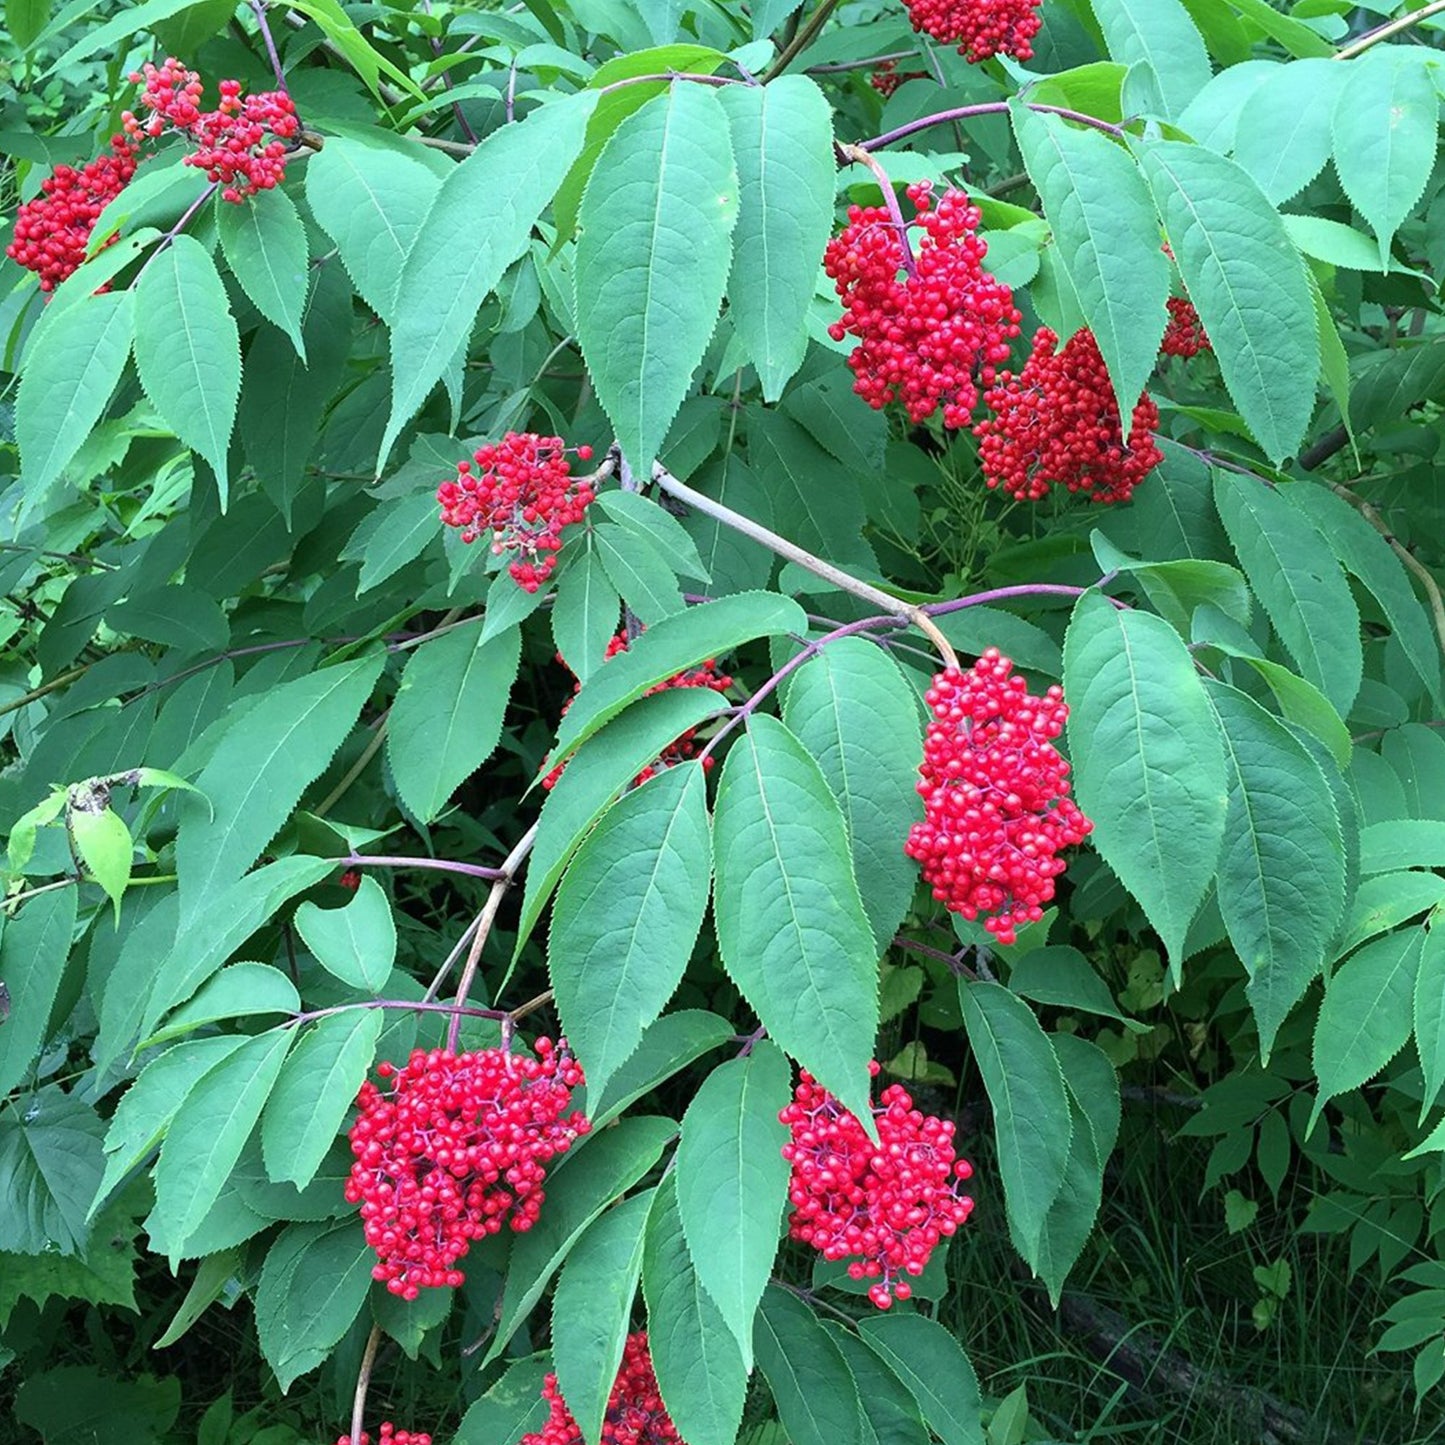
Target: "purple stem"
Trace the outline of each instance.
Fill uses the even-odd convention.
[[[358,1009],[378,1009],[438,1013],[503,1021],[511,1016],[506,1011],[472,1007],[440,1002],[392,999],[376,999],[345,1004],[293,1015],[282,1027],[294,1027],[308,1022]]]
[[[273,70],[278,90],[283,93],[288,93],[287,87],[281,62],[265,13],[265,0],[250,0],[252,10],[256,18]]]
[[[919,118],[871,140],[858,143],[864,149],[875,150],[937,125],[984,115],[1008,113],[1009,103],[1005,101],[979,103],[948,110]],[[1039,113],[1053,114],[1099,130],[1116,138],[1123,138],[1126,134],[1123,127],[1077,111],[1052,105],[1028,103],[1028,108]]]
[[[753,1033],[744,1039],[736,1057],[740,1059],[748,1057],[756,1045],[766,1037],[767,1030],[765,1025],[760,1025]]]
[[[506,876],[500,869],[445,859],[411,856],[364,855],[353,852],[344,858],[337,860],[339,865],[351,867],[413,868],[454,873],[494,882]]]
[[[478,137],[464,116],[459,102],[454,100],[452,106],[454,117],[468,142],[474,146],[479,144]],[[434,56],[439,58],[443,53],[443,46],[440,39],[434,36],[430,38],[430,47]],[[442,70],[442,80],[445,89],[449,91],[455,87],[449,70]],[[422,0],[422,9],[426,15],[431,16],[430,0]],[[511,119],[510,106],[507,120]]]
[[[844,145],[838,147],[839,152],[851,161],[864,164],[873,174],[878,183],[892,225],[896,229],[902,251],[904,268],[910,277],[917,277],[917,266],[908,235],[907,224],[904,219],[892,181],[883,166],[862,147],[851,147]]]
[[[1012,585],[945,602],[925,605],[922,610],[930,616],[942,616],[970,607],[1018,597],[1034,595],[1051,595],[1077,597],[1092,589],[1063,584],[1048,584],[1041,583]]]
[[[138,272],[129,289],[134,289],[145,272],[155,260],[185,228],[202,207],[214,194],[220,186],[220,182],[210,182],[203,191],[181,216],[166,234],[162,236]]]
[[[622,79],[604,86],[594,93],[600,96],[634,85],[648,83],[669,83],[682,80],[713,86],[743,85],[748,83],[740,78],[678,72],[667,72],[650,74]]]

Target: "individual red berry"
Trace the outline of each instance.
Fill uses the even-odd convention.
[[[567,1114],[572,1089],[583,1082],[582,1070],[565,1048],[539,1037],[533,1058],[494,1048],[458,1055],[444,1049],[416,1050],[402,1069],[385,1062],[377,1069],[388,1088],[365,1082],[358,1095],[359,1114],[348,1133],[354,1161],[344,1193],[349,1203],[359,1203],[365,1236],[379,1258],[371,1273],[394,1294],[414,1300],[422,1288],[461,1285],[465,1275],[455,1266],[474,1240],[499,1232],[504,1222],[515,1232],[526,1232],[537,1220],[544,1198],[545,1165],[591,1128],[582,1113]]]
[[[1067,866],[1058,853],[1084,840],[1093,827],[1069,796],[1068,764],[1052,743],[1062,732],[1069,712],[1060,687],[1050,687],[1042,698],[1029,693],[1024,678],[1012,674],[1012,661],[989,648],[967,672],[953,666],[936,675],[925,699],[930,712],[917,790],[924,800],[925,819],[912,827],[904,851],[919,862],[936,899],[971,921],[980,918],[1003,946],[1016,941],[1015,926],[1038,921],[1055,891],[1054,880]]]
[[[380,1427],[379,1445],[432,1445],[432,1437],[429,1433],[401,1430],[395,1430],[391,1422],[383,1422]],[[338,1437],[336,1445],[353,1445],[351,1433],[347,1431]],[[371,1445],[371,1435],[363,1430],[359,1437],[359,1445]]]
[[[850,1260],[847,1271],[853,1280],[874,1279],[867,1296],[880,1310],[912,1295],[911,1277],[921,1274],[939,1240],[952,1235],[971,1213],[974,1201],[959,1189],[972,1174],[971,1164],[956,1157],[953,1123],[915,1110],[910,1094],[899,1084],[884,1089],[872,1111],[879,1139],[875,1146],[858,1120],[806,1072],[802,1071],[791,1102],[779,1113],[780,1121],[790,1129],[790,1141],[781,1152],[791,1164],[789,1238],[811,1245],[830,1261]],[[869,1070],[876,1077],[880,1066],[874,1061]]]
[[[733,686],[733,677],[720,671],[715,659],[707,659],[696,666],[685,670],[649,688],[643,696],[650,696],[669,689],[687,687],[706,687],[723,694]],[[695,729],[689,729],[666,748],[656,761],[644,768],[633,781],[633,786],[639,786],[658,773],[694,757],[699,750]],[[628,637],[625,631],[617,634],[610,640],[604,655],[604,662],[628,649]],[[543,778],[543,788],[549,790],[555,786],[567,766],[562,762]],[[710,755],[701,762],[705,772],[711,770],[715,760]],[[564,717],[573,700],[569,698],[561,710]],[[574,687],[573,699],[580,691],[582,684],[579,680]],[[559,655],[557,661],[566,663]]]
[[[967,426],[981,386],[992,385],[997,365],[1008,360],[1010,340],[1018,334],[1020,319],[1010,289],[982,269],[988,246],[976,233],[982,215],[961,191],[949,190],[935,203],[929,181],[907,188],[921,237],[914,256],[886,208],[851,206],[844,230],[827,244],[823,264],[843,304],[843,317],[828,328],[835,341],[851,335],[860,339],[849,358],[856,393],[877,410],[897,400],[913,422],[923,421],[941,407],[945,427]]]
[[[1041,28],[1042,21],[1037,12],[1043,0],[904,0],[914,29],[946,44],[956,44],[960,53],[971,63],[978,63],[998,55],[1008,55],[1020,61],[1029,61],[1033,56],[1031,41]]]
[[[362,876],[359,871],[348,869],[341,874],[338,880],[339,886],[350,891],[356,891],[360,885]]]
[[[920,70],[901,72],[897,69],[898,62],[894,60],[885,60],[872,70],[869,77],[869,83],[878,93],[886,99],[892,96],[899,86],[914,79],[928,79],[928,72]]]
[[[601,1439],[604,1445],[684,1445],[661,1398],[649,1352],[647,1332],[635,1332],[626,1339],[621,1367],[606,1404]],[[520,1445],[583,1445],[583,1436],[561,1394],[555,1374],[548,1374],[543,1385],[543,1397],[550,1405],[550,1416],[540,1431],[523,1436]]]
[[[1170,297],[1167,302],[1169,318],[1161,344],[1161,352],[1166,355],[1189,359],[1205,350],[1212,350],[1212,345],[1193,303],[1184,297]]]
[[[42,182],[41,193],[19,207],[6,253],[21,266],[39,274],[41,291],[50,293],[85,261],[92,230],[105,207],[119,194],[134,175],[138,161],[138,149],[122,135],[111,139],[110,150],[78,169],[65,165],[57,166],[52,175]],[[109,246],[117,237],[112,234],[101,246]]]
[[[460,528],[462,542],[470,543],[490,531],[494,556],[511,555],[508,572],[523,589],[534,594],[555,568],[564,526],[581,521],[595,494],[587,480],[573,480],[562,438],[509,432],[497,443],[486,444],[474,452],[473,459],[459,462],[456,479],[443,482],[436,491],[444,525]]]
[[[973,426],[979,441],[979,459],[988,487],[1005,489],[1016,500],[1041,500],[1053,485],[1088,494],[1096,503],[1126,502],[1134,489],[1163,458],[1153,439],[1159,418],[1157,406],[1143,394],[1133,411],[1129,436],[1125,440],[1112,384],[1092,332],[1079,330],[1060,351],[1055,332],[1043,327],[1036,334],[1029,360],[1018,377],[1004,371],[984,399],[994,414]]]

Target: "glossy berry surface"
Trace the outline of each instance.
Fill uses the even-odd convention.
[[[626,1339],[621,1367],[607,1402],[601,1436],[603,1445],[682,1445],[682,1441],[662,1401],[649,1352],[647,1332],[635,1332]],[[583,1445],[583,1436],[560,1392],[555,1374],[547,1375],[542,1393],[550,1408],[549,1418],[540,1431],[523,1436],[520,1445]]]
[[[1078,331],[1060,350],[1055,332],[1042,327],[1035,335],[1032,352],[1021,374],[1003,373],[984,399],[993,414],[975,425],[981,467],[988,487],[1001,489],[1019,501],[1041,501],[1055,486],[1102,503],[1124,502],[1163,458],[1153,438],[1159,421],[1157,405],[1143,394],[1132,412],[1129,436],[1123,436],[1119,410],[1107,369],[1091,331]]]
[[[979,387],[992,385],[997,366],[1008,360],[1010,340],[1018,335],[1020,318],[1009,288],[982,269],[988,246],[977,234],[981,214],[962,191],[948,190],[935,201],[929,182],[920,182],[906,191],[917,215],[907,230],[919,232],[917,248],[908,245],[885,207],[851,206],[844,230],[827,244],[823,264],[843,305],[843,317],[828,328],[833,340],[859,339],[849,358],[856,393],[875,409],[900,402],[913,422],[923,421],[941,408],[945,427],[965,427],[978,401]]]
[[[432,1445],[432,1436],[428,1433],[395,1429],[391,1422],[382,1422],[377,1445]],[[352,1435],[348,1431],[337,1438],[336,1445],[353,1445]],[[369,1432],[363,1431],[359,1437],[359,1445],[372,1445],[372,1437]]]
[[[925,819],[912,827],[904,851],[918,862],[936,900],[970,920],[980,919],[1004,946],[1016,941],[1016,927],[1039,920],[1066,865],[1059,853],[1083,840],[1093,827],[1069,796],[1068,763],[1053,745],[1069,715],[1060,687],[1053,686],[1040,698],[1028,692],[1025,679],[1012,673],[1012,661],[989,648],[967,672],[953,667],[936,675],[925,699],[930,713],[917,789],[924,801]]]
[[[968,1219],[974,1201],[959,1189],[972,1173],[971,1164],[956,1157],[953,1122],[920,1112],[901,1084],[884,1089],[872,1111],[880,1142],[873,1144],[857,1118],[803,1070],[791,1101],[778,1115],[791,1134],[782,1152],[791,1165],[789,1238],[811,1245],[829,1261],[847,1260],[850,1278],[875,1280],[868,1290],[869,1301],[882,1310],[912,1295],[911,1278],[922,1273],[935,1247]],[[880,1069],[876,1062],[869,1066],[875,1077]]]
[[[1162,354],[1188,359],[1205,350],[1212,350],[1211,343],[1192,302],[1183,297],[1171,297],[1167,302],[1169,317],[1160,347]]]
[[[561,438],[510,432],[500,442],[487,444],[473,452],[473,459],[460,461],[456,478],[442,483],[437,492],[443,524],[460,529],[462,542],[471,543],[489,531],[493,555],[510,557],[508,569],[514,580],[527,592],[536,592],[556,567],[564,527],[582,520],[595,494],[589,482],[572,478],[567,453]],[[588,460],[591,448],[577,448],[579,459]]]
[[[1042,0],[906,0],[907,10],[914,29],[943,43],[955,45],[970,63],[978,63],[1002,54],[1020,61],[1027,61],[1033,58],[1032,40],[1043,24],[1038,13]]]
[[[440,1049],[414,1051],[406,1066],[379,1065],[382,1088],[367,1080],[358,1094],[359,1113],[348,1134],[354,1159],[345,1192],[348,1202],[359,1203],[365,1236],[379,1258],[371,1273],[394,1294],[414,1300],[421,1288],[461,1285],[465,1276],[455,1265],[477,1239],[499,1232],[505,1221],[516,1233],[530,1229],[540,1214],[546,1165],[591,1126],[582,1113],[568,1113],[572,1089],[584,1081],[581,1069],[562,1045],[538,1038],[534,1058],[497,1049],[457,1054]]]

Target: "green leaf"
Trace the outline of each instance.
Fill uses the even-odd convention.
[[[1422,929],[1407,929],[1388,935],[1362,947],[1334,972],[1327,985],[1314,1032],[1313,1065],[1320,1086],[1308,1124],[1312,1131],[1328,1099],[1368,1082],[1403,1048],[1411,1033],[1415,984],[1426,934]]]
[[[1419,1117],[1421,1123],[1435,1103],[1445,1082],[1445,930],[1436,914],[1423,940],[1414,992],[1413,1027],[1423,1074],[1423,1085]]]
[[[296,0],[292,7],[314,20],[326,36],[366,84],[374,96],[381,98],[380,74],[384,73],[418,100],[423,98],[423,93],[407,72],[371,46],[338,0]]]
[[[29,1374],[14,1394],[16,1420],[39,1431],[47,1445],[85,1445],[108,1436],[138,1445],[154,1445],[164,1440],[179,1414],[181,1387],[179,1379],[158,1380],[148,1375],[122,1380],[89,1364],[74,1364]]]
[[[1332,549],[1313,525],[1305,525],[1282,491],[1221,468],[1215,475],[1215,501],[1243,568],[1284,645],[1308,681],[1321,690],[1343,717],[1348,715],[1358,692],[1363,666],[1358,609]]]
[[[1229,805],[1216,888],[1229,938],[1249,976],[1248,995],[1259,1027],[1262,1056],[1267,1060],[1279,1026],[1325,962],[1345,905],[1345,854],[1340,822],[1327,780],[1308,751],[1285,726],[1245,695],[1220,683],[1210,683],[1209,694],[1220,722],[1229,784]]]
[[[0,977],[8,986],[9,1013],[0,1029],[0,1098],[9,1092],[27,1076],[43,1043],[69,955],[77,911],[77,887],[66,887],[34,897],[7,921],[0,937]]]
[[[729,313],[739,341],[756,369],[765,401],[775,403],[803,360],[807,345],[806,316],[812,303],[823,252],[832,227],[834,211],[833,129],[830,103],[812,80],[800,75],[784,75],[765,86],[725,87],[717,97],[726,115],[738,171],[739,205],[729,290]]]
[[[255,1036],[214,1066],[196,1082],[169,1125],[155,1170],[157,1212],[164,1217],[173,1260],[179,1258],[187,1240],[196,1230],[219,1195],[252,1132],[281,1069],[294,1036],[293,1030],[279,1030]]]
[[[223,508],[228,498],[228,452],[240,390],[241,368],[239,338],[224,286],[206,247],[183,233],[147,262],[135,284],[135,361],[141,384],[166,425],[183,443],[206,458],[215,475]]]
[[[1264,452],[1277,464],[1299,447],[1313,411],[1320,356],[1317,326],[1307,271],[1279,216],[1250,176],[1233,162],[1202,148],[1171,141],[1151,141],[1137,150],[1190,296],[1208,333],[1231,399]]]
[[[1404,871],[1380,874],[1363,880],[1356,891],[1338,945],[1340,953],[1349,952],[1363,942],[1445,903],[1445,879],[1434,873]]]
[[[1063,1076],[1052,1047],[1031,1010],[1000,984],[959,981],[965,1031],[991,1102],[1010,1231],[1021,1254],[1034,1270],[1038,1268],[1040,1241],[1048,1212],[1063,1186],[1071,1139],[1070,1109]]]
[[[297,1378],[324,1362],[365,1305],[375,1256],[365,1241],[359,1220],[352,1218],[340,1224],[324,1222],[291,1224],[270,1248],[261,1271],[255,1298],[256,1328],[263,1354],[285,1393]]]
[[[87,31],[41,74],[47,75],[63,70],[73,63],[101,50],[110,51],[131,40],[135,34],[196,4],[199,0],[145,0],[142,4],[128,6],[125,12],[112,17],[106,23]]]
[[[88,1211],[102,1173],[101,1138],[105,1126],[90,1106],[52,1083],[26,1098],[23,1108],[10,1108],[0,1114],[0,1196],[8,1202],[0,1214],[0,1251],[33,1255],[55,1251],[65,1256],[83,1254],[89,1231]]]
[[[1333,153],[1336,171],[1347,196],[1378,236],[1382,269],[1386,267],[1393,235],[1422,196],[1436,159],[1439,101],[1431,68],[1407,48],[1381,45],[1350,62],[1333,107]],[[1311,106],[1322,103],[1317,95]]]
[[[484,642],[479,639],[484,620],[474,617],[419,647],[406,664],[393,706],[386,741],[387,757],[398,793],[410,812],[424,822],[431,822],[446,807],[453,793],[495,751],[520,656],[520,632],[510,627]]]
[[[384,1290],[372,1292],[372,1315],[384,1333],[397,1342],[410,1360],[418,1359],[427,1334],[445,1324],[456,1301],[456,1292],[445,1289],[429,1289],[421,1292],[416,1300],[408,1300]]]
[[[77,854],[93,881],[99,885],[114,905],[118,922],[121,899],[130,880],[135,845],[124,821],[105,805],[98,810],[73,808],[68,811],[70,835]]]
[[[634,1297],[641,1277],[644,1236],[653,1196],[650,1192],[630,1198],[602,1215],[574,1247],[562,1269],[553,1299],[552,1350],[558,1384],[586,1445],[599,1445],[607,1404],[622,1361]]]
[[[377,995],[390,976],[396,955],[397,933],[388,896],[379,883],[371,876],[363,876],[354,896],[341,908],[323,909],[311,901],[303,902],[296,910],[294,920],[297,931],[322,967],[349,986]]]
[[[664,617],[684,611],[684,603],[671,562],[665,552],[650,538],[604,522],[591,528],[591,539],[608,577],[627,604],[645,626],[651,626]]]
[[[1130,416],[1155,366],[1167,319],[1170,267],[1159,245],[1158,224],[1148,189],[1130,155],[1100,133],[1067,125],[1057,116],[1035,113],[1019,102],[1010,107],[1014,128],[1026,168],[1041,198],[1065,270],[1112,378],[1121,416]]]
[[[784,722],[817,762],[845,816],[858,886],[879,950],[887,947],[912,900],[917,876],[916,865],[904,854],[902,842],[921,813],[916,787],[922,751],[921,721],[915,693],[885,650],[862,638],[845,638],[829,645],[797,672],[789,686],[783,713]]]
[[[1045,946],[1028,952],[1011,966],[1007,986],[1016,994],[1053,1007],[1084,1011],[1116,1020],[1132,1030],[1141,1030],[1147,1027],[1127,1018],[1119,1011],[1109,987],[1086,957],[1076,949],[1068,946]]]
[[[649,537],[669,559],[680,574],[702,582],[711,581],[710,572],[703,564],[693,540],[681,523],[658,502],[649,500],[634,492],[618,491],[604,491],[596,500],[596,506],[632,533]]]
[[[558,579],[551,619],[553,638],[565,663],[581,681],[585,681],[605,660],[606,647],[618,630],[621,600],[588,536],[582,543],[580,551],[569,558]]]
[[[699,1281],[685,1238],[677,1200],[675,1175],[666,1176],[656,1191],[645,1240],[642,1285],[646,1303],[650,1350],[661,1394],[680,1436],[691,1445],[734,1445],[748,1388],[748,1372],[740,1350],[719,1309]]]
[[[1202,37],[1180,0],[1090,0],[1112,59],[1132,67],[1144,62],[1153,70],[1164,104],[1163,119],[1175,120],[1211,77],[1211,67]]]
[[[595,96],[585,92],[546,104],[518,123],[499,127],[444,181],[406,258],[397,284],[391,338],[393,378],[391,415],[381,442],[379,466],[409,419],[415,414],[466,342],[480,305],[498,284],[506,270],[527,248],[532,229],[580,150]]]
[[[129,357],[135,318],[133,294],[128,291],[94,296],[64,309],[27,350],[16,401],[15,426],[27,496],[37,500],[52,484],[83,445],[105,409]]]
[[[163,1027],[140,1045],[145,1048],[194,1031],[206,1024],[222,1020],[280,1013],[290,1015],[300,1012],[300,999],[295,984],[279,969],[263,963],[242,961],[224,968],[203,985],[192,998],[170,1013]]]
[[[704,771],[699,763],[683,763],[661,772],[620,799],[585,838],[560,885],[554,907],[548,949],[549,969],[562,1026],[597,1094],[631,1054],[680,983],[701,928],[711,877],[711,850]]]
[[[725,113],[708,87],[677,83],[622,122],[597,161],[582,201],[575,268],[577,333],[599,400],[614,426],[624,454],[643,475],[649,469],[688,390],[715,327],[732,256],[731,233],[737,217],[738,187]]]
[[[1280,13],[1266,0],[1230,0],[1232,7],[1258,26],[1262,32],[1278,42],[1294,56],[1303,58],[1318,57],[1329,58],[1335,49],[1315,30],[1303,22]]]
[[[229,623],[219,604],[199,587],[186,583],[173,583],[150,590],[134,592],[105,612],[106,626],[126,634],[177,647],[187,653],[224,651],[230,639]]]
[[[1181,964],[1185,934],[1213,879],[1224,827],[1227,802],[1224,762],[1217,725],[1189,652],[1176,632],[1161,619],[1136,611],[1118,611],[1100,595],[1090,591],[1077,603],[1065,642],[1064,690],[1072,711],[1068,725],[1079,805],[1094,824],[1092,842],[1132,894],[1139,900],[1177,966]]]
[[[941,1325],[918,1314],[893,1313],[866,1318],[859,1323],[858,1332],[868,1346],[893,1370],[914,1396],[930,1429],[947,1445],[984,1445],[980,1393],[974,1369],[953,1335]]]
[[[218,230],[225,257],[240,285],[259,311],[289,336],[301,360],[306,361],[301,326],[308,287],[308,248],[305,228],[291,198],[279,187],[258,203],[220,206]]]
[[[595,1129],[604,1127],[634,1102],[704,1054],[734,1039],[733,1025],[715,1014],[699,1009],[685,1009],[660,1018],[646,1030],[641,1043],[601,1092],[588,1088],[573,1104],[591,1119]]]
[[[183,925],[249,866],[288,817],[306,787],[326,767],[352,727],[380,673],[385,657],[375,653],[295,680],[270,691],[226,732],[196,783],[213,807],[209,814],[198,800],[189,800],[182,806],[176,854],[183,909]]]
[[[806,616],[796,602],[770,592],[739,593],[668,617],[633,640],[627,651],[609,660],[583,688],[559,726],[554,760],[561,760],[630,703],[636,701],[657,684],[706,659],[722,656],[744,642],[761,637],[807,632]]]
[[[386,1016],[381,1009],[359,1009],[325,1017],[312,1026],[285,1063],[263,1111],[261,1137],[269,1177],[304,1189],[311,1181],[346,1118],[372,1062]]]
[[[1445,821],[1433,819],[1398,819],[1366,826],[1361,832],[1361,873],[1372,874],[1413,867],[1434,868],[1445,867]]]
[[[306,198],[317,221],[336,244],[342,262],[361,296],[383,320],[392,324],[397,316],[395,301],[406,258],[442,183],[429,167],[396,150],[345,137],[328,137],[324,148],[310,157],[306,169]]]
[[[791,1097],[791,1072],[784,1055],[764,1040],[746,1056],[717,1067],[698,1089],[684,1117],[676,1171],[678,1205],[687,1242],[701,1284],[718,1307],[751,1370],[755,1315],[777,1254],[780,1225],[787,1202],[791,1168],[780,1152],[790,1139],[778,1116]]]
[[[775,1285],[768,1289],[757,1315],[754,1343],[759,1366],[768,1383],[785,1433],[792,1445],[863,1445],[865,1438],[862,1408],[856,1383],[839,1346],[810,1309],[797,1296]]]
[[[535,1226],[515,1239],[498,1314],[498,1324],[483,1364],[499,1357],[579,1238],[608,1205],[638,1181],[653,1165],[676,1130],[673,1120],[652,1116],[632,1116],[613,1127],[598,1131],[574,1157],[565,1157],[548,1171],[546,1207]]]
[[[832,1320],[825,1320],[823,1325],[842,1353],[856,1384],[866,1424],[880,1445],[926,1445],[930,1437],[915,1399],[900,1379],[860,1337]],[[865,1429],[864,1441],[872,1442]]]
[[[756,714],[724,762],[716,799],[714,919],[724,967],[776,1041],[858,1117],[871,1119],[868,1068],[878,1024],[878,951],[854,878],[845,819],[817,763],[780,721]]]
[[[1319,175],[1330,157],[1331,141],[1328,127],[1321,123],[1321,112],[1332,106],[1352,67],[1321,59],[1306,59],[1272,69],[1252,92],[1242,110],[1234,148],[1235,160],[1255,179],[1264,195],[1275,205],[1288,201]]]
[[[549,1416],[549,1405],[541,1393],[548,1366],[539,1358],[517,1361],[493,1387],[470,1405],[460,1424],[453,1445],[494,1445],[500,1441],[515,1441],[530,1433],[541,1430]]]
[[[1445,706],[1441,685],[1440,651],[1428,614],[1414,591],[1403,565],[1383,536],[1350,504],[1325,486],[1301,482],[1285,485],[1278,490],[1289,504],[1309,519],[1341,565],[1364,584],[1377,600],[1394,635],[1413,668],[1436,703]]]

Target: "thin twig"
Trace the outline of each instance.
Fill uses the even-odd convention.
[[[93,664],[83,664],[62,674],[57,677],[0,706],[0,717],[20,709],[77,679],[85,675]]]
[[[361,775],[380,750],[385,739],[390,709],[378,719],[374,727],[374,734],[356,760],[326,798],[311,811],[317,817],[324,817],[346,793]]]
[[[250,0],[252,10],[257,22],[272,67],[278,91],[288,93],[285,77],[278,51],[266,15],[266,0]]]
[[[904,268],[911,278],[917,275],[917,265],[907,233],[907,224],[904,219],[891,178],[880,162],[861,146],[840,143],[836,147],[838,154],[847,159],[864,165],[872,172],[878,182],[891,221],[897,232],[902,250]]]
[[[369,855],[353,852],[337,860],[338,866],[352,867],[412,868],[454,873],[495,882],[504,876],[501,869],[430,857]]]
[[[196,199],[167,232],[158,241],[132,281],[129,289],[134,290],[145,273],[157,258],[184,230],[191,220],[220,187],[220,181],[210,182]]]
[[[820,0],[819,4],[806,23],[802,25],[788,42],[764,77],[765,82],[770,81],[783,73],[795,58],[812,43],[837,4],[839,0]]]
[[[809,75],[846,73],[863,69],[872,69],[884,64],[911,58],[917,54],[917,50],[903,50],[851,61],[816,64],[805,68],[804,73]]]
[[[952,109],[922,117],[872,139],[857,143],[867,150],[877,150],[934,126],[981,116],[1009,113],[1009,101],[979,103]],[[1122,139],[1127,133],[1123,127],[1093,116],[1067,108],[1038,103],[1026,103],[1028,109],[1038,113],[1051,114],[1097,129],[1117,139]]]
[[[359,1370],[354,1396],[350,1430],[350,1445],[361,1445],[366,1399],[371,1375],[381,1336],[381,1327],[377,1323],[372,1328],[367,1340]]]
[[[1397,19],[1387,22],[1364,34],[1337,52],[1331,59],[1338,60],[1351,60],[1378,44],[1391,39],[1437,14],[1445,13],[1445,0],[1433,0],[1417,10]]]
[[[479,139],[462,112],[459,101],[453,100],[452,109],[455,120],[469,142],[475,147],[479,143]],[[441,58],[444,48],[439,37],[431,36],[430,45],[434,57]],[[455,88],[449,67],[442,69],[441,77],[445,89],[449,91]],[[422,8],[425,15],[431,16],[430,0],[422,0]],[[507,120],[511,119],[510,106]]]

